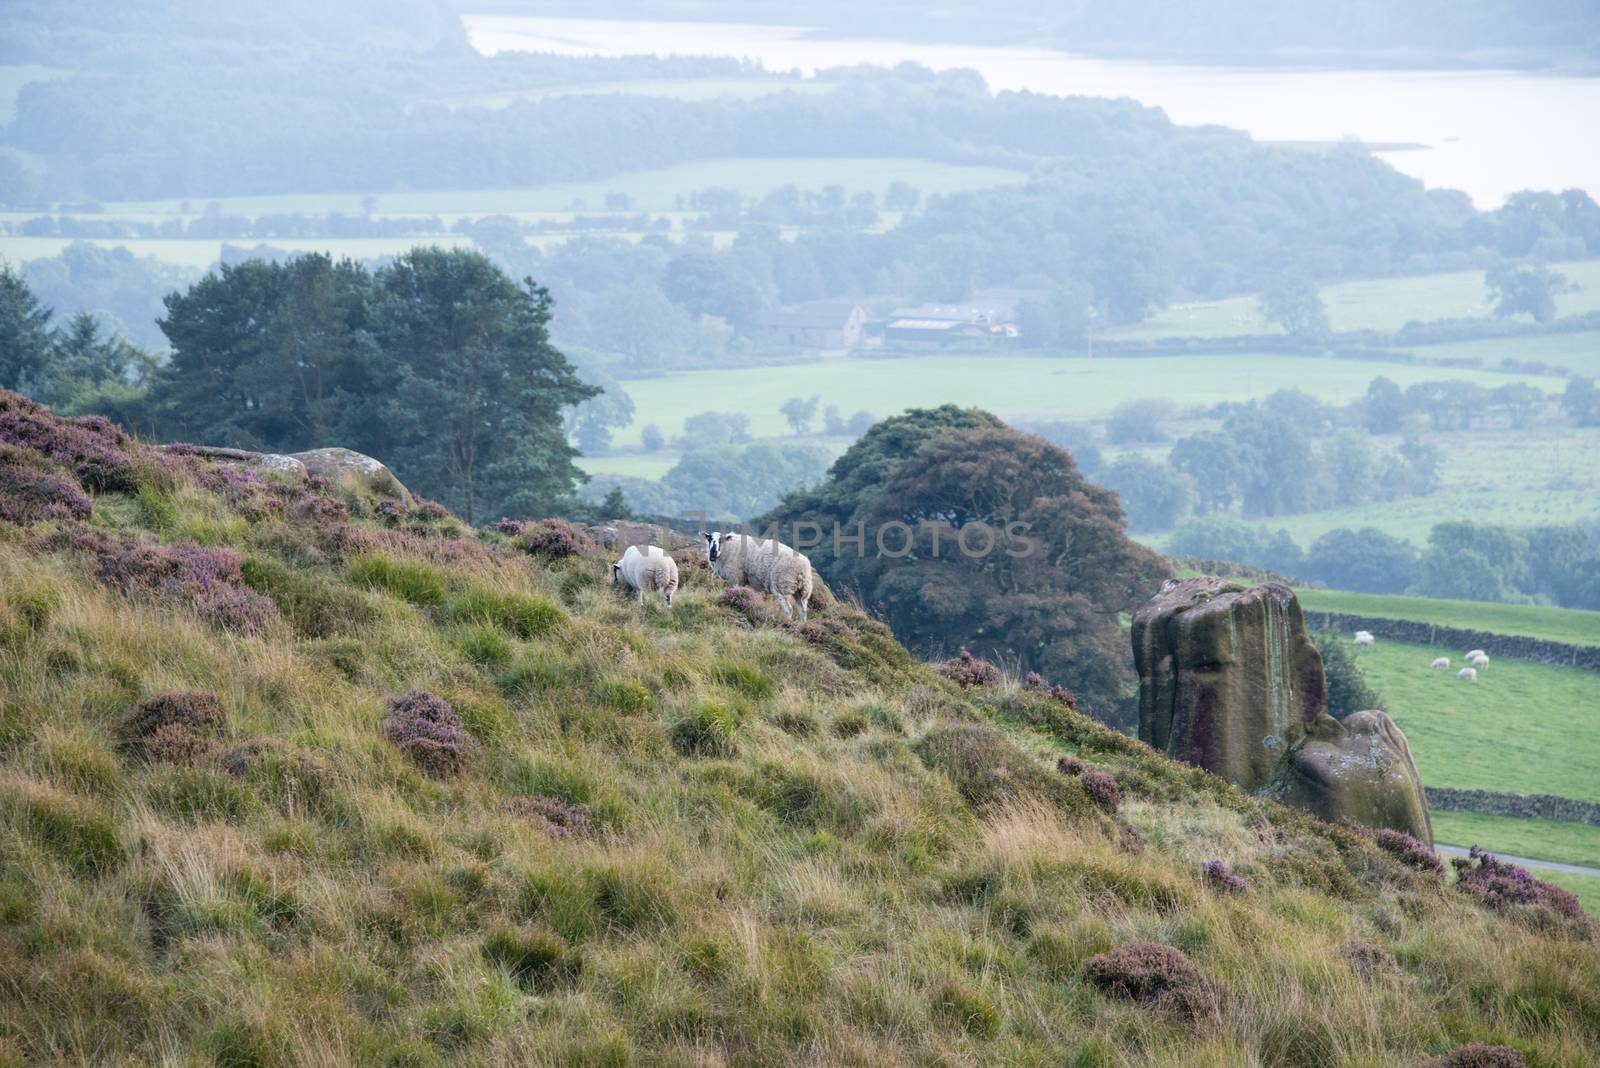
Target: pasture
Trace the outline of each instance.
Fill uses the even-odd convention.
[[[1585,909],[1591,916],[1600,915],[1600,877],[1580,875],[1558,872],[1540,871],[1535,874],[1540,878],[1560,886],[1576,894]]]
[[[1600,376],[1600,331],[1575,331],[1569,332],[1496,339],[1485,339],[1416,347],[1410,350],[1420,358],[1432,361],[1464,358],[1481,360],[1485,367],[1496,367],[1502,359],[1510,358],[1522,361],[1538,361],[1591,377]]]
[[[1467,847],[1476,844],[1492,851],[1600,869],[1600,827],[1578,822],[1519,818],[1479,813],[1435,810],[1431,814],[1436,842]]]
[[[1526,431],[1498,430],[1483,433],[1453,432],[1427,434],[1425,440],[1441,450],[1439,485],[1431,494],[1261,519],[1256,524],[1269,529],[1285,528],[1304,549],[1320,535],[1332,529],[1373,527],[1423,546],[1433,525],[1444,520],[1493,517],[1516,525],[1572,522],[1594,518],[1600,511],[1600,473],[1591,460],[1600,453],[1600,429],[1555,425]],[[1438,371],[1412,366],[1406,369],[1416,375],[1437,377]],[[1379,440],[1389,448],[1400,442]],[[1451,377],[1466,377],[1465,373],[1452,371]]]
[[[891,182],[906,181],[927,196],[1025,181],[1026,173],[1014,169],[903,158],[776,158],[708,160],[616,175],[602,179],[505,189],[377,193],[377,215],[480,215],[581,210],[601,212],[607,193],[619,192],[632,197],[631,211],[663,212],[681,209],[677,199],[711,187],[735,188],[747,197],[760,197],[787,184],[814,191],[830,185],[843,185],[848,195],[867,191],[881,197]],[[230,197],[216,200],[224,214],[252,216],[279,213],[360,213],[365,193],[353,192]],[[107,214],[193,215],[208,202],[202,198],[191,198],[187,212],[179,199],[106,204]]]
[[[1545,793],[1588,801],[1600,801],[1600,674],[1498,657],[1471,682],[1454,677],[1461,653],[1454,653],[1450,671],[1430,670],[1430,661],[1448,650],[1381,640],[1374,647],[1355,650],[1362,669],[1406,734],[1425,784],[1502,792]]]
[[[1600,612],[1567,609],[1551,606],[1519,605],[1387,595],[1377,595],[1331,590],[1302,589],[1297,592],[1303,607],[1309,610],[1337,612],[1384,618],[1414,620],[1445,626],[1538,638],[1572,644],[1600,646]],[[1593,676],[1600,687],[1600,673]]]
[[[1426,275],[1350,281],[1322,287],[1321,292],[1333,330],[1371,329],[1392,332],[1410,321],[1489,316],[1493,312],[1482,269]],[[1218,300],[1175,304],[1137,325],[1108,332],[1108,336],[1123,338],[1156,338],[1172,336],[1210,337],[1278,333],[1280,329],[1263,318],[1256,296],[1241,296]],[[1600,259],[1554,263],[1550,266],[1581,288],[1557,297],[1558,311],[1564,316],[1600,309]]]
[[[949,403],[982,407],[1006,417],[1070,420],[1101,419],[1122,402],[1157,395],[1173,398],[1181,408],[1260,398],[1278,389],[1301,388],[1330,403],[1345,403],[1362,395],[1373,376],[1384,374],[1402,386],[1438,377],[1438,369],[1319,358],[1252,355],[1092,359],[1081,356],[1035,356],[943,353],[905,357],[671,373],[636,387],[624,382],[638,405],[634,424],[619,433],[619,444],[637,443],[640,427],[654,422],[670,437],[681,432],[684,417],[706,410],[745,412],[755,436],[784,436],[789,432],[778,408],[788,397],[819,395],[823,405],[835,404],[846,414],[865,408],[880,418],[908,408]],[[1549,378],[1460,371],[1455,376],[1490,387],[1521,379],[1536,385],[1549,385]]]

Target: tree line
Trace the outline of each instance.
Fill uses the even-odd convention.
[[[99,411],[152,437],[280,453],[337,445],[382,458],[410,487],[473,520],[553,514],[574,504],[573,489],[583,479],[563,428],[563,410],[597,395],[549,339],[552,298],[530,279],[518,285],[478,252],[418,247],[377,270],[322,255],[299,256],[282,263],[251,261],[221,268],[166,299],[160,327],[172,350],[164,365],[141,364],[142,385],[131,382],[130,365],[141,358],[125,341],[101,338],[92,317],[77,316],[61,331],[21,278],[7,267],[0,275],[0,387],[22,390],[70,409]]]

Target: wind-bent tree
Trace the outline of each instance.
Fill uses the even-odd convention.
[[[880,423],[841,457],[822,486],[792,495],[759,522],[780,521],[787,537],[798,520],[824,525],[824,544],[809,553],[830,583],[852,588],[876,611],[881,612],[901,639],[928,652],[953,652],[960,647],[1046,676],[1075,690],[1085,705],[1109,720],[1126,714],[1132,678],[1130,649],[1117,615],[1154,591],[1168,572],[1160,557],[1126,538],[1124,516],[1115,494],[1084,479],[1069,453],[1042,439],[1011,430],[986,412],[949,407],[913,411]],[[865,544],[833,553],[831,524],[837,520],[848,537],[860,522]]]

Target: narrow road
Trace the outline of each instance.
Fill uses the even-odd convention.
[[[1491,851],[1497,859],[1531,869],[1540,869],[1589,876],[1600,877],[1600,868],[1534,859]],[[1436,844],[1434,849],[1437,853],[1452,857],[1466,857],[1471,853],[1469,849],[1453,845]]]

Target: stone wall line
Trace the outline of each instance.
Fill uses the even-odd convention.
[[[1303,613],[1308,626],[1317,629],[1334,629],[1343,631],[1366,630],[1378,638],[1455,649],[1459,655],[1470,649],[1481,648],[1489,655],[1600,672],[1600,647],[1578,645],[1522,636],[1444,626],[1417,621],[1308,610]]]

